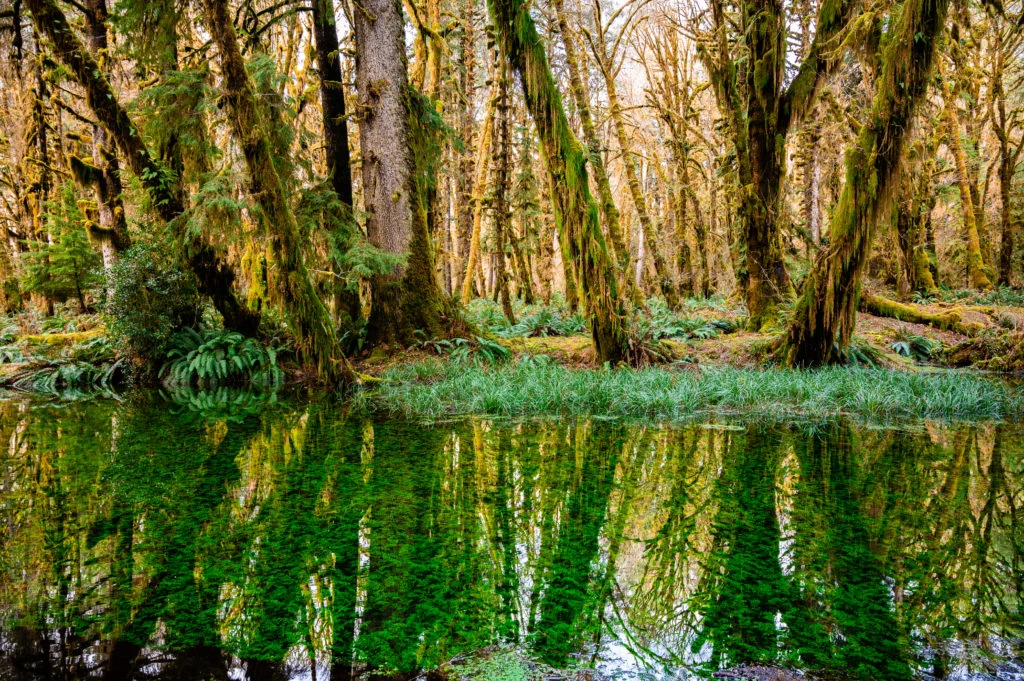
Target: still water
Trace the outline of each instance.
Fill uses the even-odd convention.
[[[582,420],[496,421],[478,417],[433,424],[353,416],[335,403],[238,404],[197,409],[152,396],[62,405],[0,401],[0,679],[151,679],[155,680],[411,678],[460,654],[496,644],[518,647],[537,660],[558,668],[591,668],[607,679],[704,679],[721,667],[753,660],[846,674],[853,679],[1022,679],[1024,552],[1024,429],[1017,425],[920,423],[893,429],[845,422],[766,426],[733,421],[671,425]]]

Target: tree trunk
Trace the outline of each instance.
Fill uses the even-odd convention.
[[[345,373],[343,356],[328,312],[319,297],[306,268],[300,231],[286,194],[285,186],[275,165],[274,150],[267,132],[267,115],[260,110],[237,40],[226,0],[204,0],[205,11],[210,34],[219,51],[223,78],[223,95],[230,122],[245,159],[252,191],[259,206],[259,218],[263,229],[270,239],[270,248],[276,267],[281,299],[297,342],[297,353],[300,360],[315,369],[316,375],[327,382],[333,382]]]
[[[504,52],[521,77],[527,106],[539,132],[550,178],[555,189],[553,199],[557,227],[564,252],[569,255],[582,295],[595,347],[598,362],[615,364],[627,357],[626,313],[618,292],[614,263],[608,252],[600,225],[598,204],[590,194],[585,152],[570,127],[547,60],[543,45],[526,3],[522,0],[489,0],[490,11]]]
[[[462,303],[467,303],[472,296],[473,280],[480,265],[483,205],[486,187],[497,98],[497,91],[495,78],[497,65],[496,61],[492,61],[490,72],[492,84],[492,92],[487,104],[484,125],[480,135],[471,199],[472,203],[472,224],[465,274],[462,282],[460,295]],[[480,295],[486,294],[481,288]]]
[[[620,213],[615,203],[610,183],[601,152],[601,147],[590,106],[590,93],[587,81],[583,77],[575,35],[570,28],[563,0],[551,0],[557,19],[556,26],[563,42],[567,70],[570,78],[570,90],[577,109],[590,163],[593,169],[599,195],[601,212],[618,269],[623,275],[620,280],[625,284],[625,290],[631,294],[635,304],[642,304],[641,297],[629,274],[632,269],[632,258],[626,244],[620,222]]]
[[[508,200],[508,190],[511,178],[511,146],[508,65],[502,60],[498,75],[498,101],[496,106],[497,132],[495,143],[495,190],[493,203],[496,247],[495,256],[495,285],[499,292],[503,313],[510,324],[516,324],[510,293],[510,278],[506,264],[506,245],[511,241],[511,216]]]
[[[99,245],[107,280],[108,296],[112,293],[113,282],[111,276],[111,269],[116,262],[120,253],[131,245],[128,233],[121,197],[123,191],[116,149],[109,146],[106,131],[101,124],[93,124],[92,129],[92,167],[95,171],[90,173],[91,184],[96,197],[98,218],[98,224],[90,223],[90,235]],[[107,9],[105,0],[88,0],[85,18],[88,46],[94,57],[102,65],[105,61],[108,48]]]
[[[620,105],[612,65],[606,53],[602,55],[601,67],[605,79],[610,111],[621,153],[628,186],[636,211],[646,245],[651,254],[654,265],[660,291],[671,309],[678,309],[679,303],[675,283],[657,239],[657,234],[640,181],[633,156],[624,118]],[[598,49],[605,50],[604,46],[599,44]]]
[[[948,138],[948,145],[954,157],[964,226],[968,283],[971,287],[981,289],[991,289],[992,285],[984,270],[977,219],[966,157],[960,138],[961,134],[959,118],[956,109],[956,102],[952,87],[947,84],[944,117]]]
[[[816,260],[797,303],[787,334],[786,356],[788,364],[802,366],[840,361],[853,335],[862,269],[867,259],[879,217],[885,213],[884,204],[897,177],[904,136],[911,123],[916,101],[925,93],[931,70],[936,40],[943,26],[949,0],[907,0],[884,45],[881,70],[876,82],[877,89],[868,121],[862,126],[857,139],[846,155],[846,180],[831,225],[831,244]]]
[[[356,42],[356,83],[359,96],[359,126],[365,208],[368,214],[367,233],[370,243],[384,251],[408,259],[389,273],[376,275],[371,279],[372,309],[368,326],[369,344],[396,343],[408,345],[416,342],[416,330],[434,338],[441,333],[440,295],[433,269],[426,215],[420,201],[411,142],[424,142],[410,137],[412,93],[408,85],[405,49],[405,26],[401,4],[392,0],[368,0],[354,6],[353,24]]]
[[[112,136],[126,163],[148,192],[156,210],[163,220],[173,227],[183,242],[185,263],[197,278],[201,293],[209,296],[223,317],[225,327],[250,335],[257,333],[260,315],[239,304],[233,288],[234,273],[209,244],[193,239],[185,233],[179,218],[183,212],[183,205],[172,179],[146,146],[137,128],[119,102],[97,63],[74,33],[54,0],[25,0],[37,27],[56,47],[55,53],[85,91],[87,102],[100,123]]]

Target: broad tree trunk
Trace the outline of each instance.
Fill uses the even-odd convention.
[[[876,82],[877,89],[870,116],[846,156],[846,180],[832,221],[829,247],[817,258],[808,277],[788,329],[786,356],[788,364],[802,366],[840,361],[853,335],[863,266],[867,259],[880,215],[885,213],[885,200],[898,176],[900,156],[906,131],[911,124],[916,102],[925,92],[931,71],[935,44],[944,23],[949,0],[906,0],[882,52],[881,71]]]
[[[489,0],[489,8],[504,52],[521,77],[527,106],[538,130],[552,184],[556,223],[564,253],[568,255],[577,278],[590,325],[598,362],[618,363],[627,356],[628,342],[626,326],[626,312],[618,292],[614,263],[607,249],[599,221],[599,207],[590,192],[585,153],[570,127],[544,51],[544,47],[526,3],[522,0]]]
[[[391,273],[375,275],[371,280],[372,306],[368,327],[368,343],[373,344],[390,343],[413,344],[418,330],[432,337],[441,334],[440,292],[434,275],[426,215],[420,202],[411,148],[410,121],[412,92],[409,87],[405,51],[405,25],[401,4],[392,0],[368,0],[354,5],[353,21],[356,43],[356,83],[359,96],[359,126],[365,208],[368,214],[367,233],[370,243],[386,252],[407,258],[406,263],[395,267]]]
[[[318,376],[329,383],[344,375],[344,360],[328,311],[319,297],[306,268],[300,231],[286,194],[285,185],[275,165],[274,150],[267,132],[267,114],[260,111],[236,36],[226,0],[205,0],[204,5],[208,28],[219,52],[223,77],[223,95],[232,129],[244,155],[253,194],[259,206],[259,219],[270,240],[270,249],[278,270],[275,277],[280,288],[279,295],[297,342],[297,353],[301,361],[314,368]]]
[[[56,47],[55,53],[85,91],[87,102],[99,122],[112,137],[126,163],[148,192],[156,210],[163,220],[173,227],[182,239],[185,263],[197,278],[201,293],[209,296],[223,317],[225,327],[250,335],[257,333],[260,315],[239,304],[233,287],[235,276],[231,268],[209,244],[195,239],[184,233],[182,222],[177,220],[183,213],[183,204],[172,177],[165,171],[143,141],[139,131],[117,99],[113,90],[94,59],[73,31],[54,0],[25,0],[36,26]]]

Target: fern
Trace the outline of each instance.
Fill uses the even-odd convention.
[[[172,336],[166,360],[159,372],[161,379],[173,386],[213,387],[239,384],[278,385],[284,376],[277,363],[277,350],[273,347],[265,347],[256,340],[231,331],[206,329],[198,330],[189,328]]]

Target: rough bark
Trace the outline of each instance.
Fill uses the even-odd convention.
[[[182,215],[184,207],[172,179],[145,144],[139,131],[117,99],[113,90],[96,62],[73,31],[54,0],[25,0],[36,26],[55,46],[55,53],[85,91],[87,102],[102,126],[109,132],[126,163],[148,192],[154,208],[164,221],[176,229],[183,243],[184,262],[197,278],[201,293],[209,296],[223,317],[225,327],[250,335],[255,334],[259,325],[259,315],[239,304],[233,288],[235,274],[210,244],[191,238],[181,231],[182,223],[177,219]]]
[[[204,5],[208,28],[219,53],[223,84],[222,98],[226,106],[231,126],[244,156],[252,191],[259,206],[259,221],[270,241],[270,250],[278,270],[276,277],[283,306],[296,339],[298,359],[314,370],[323,381],[334,382],[345,374],[344,358],[336,338],[330,316],[318,295],[305,264],[300,231],[275,163],[274,149],[266,130],[272,124],[260,109],[236,36],[226,0],[205,0]]]
[[[748,56],[742,60],[748,63],[741,68],[740,59],[731,57],[727,33],[730,25],[721,0],[712,0],[712,13],[715,27],[714,52],[702,48],[701,56],[708,70],[718,104],[726,115],[736,153],[739,200],[741,267],[736,273],[743,284],[751,329],[759,329],[774,322],[778,304],[792,293],[792,285],[785,267],[779,228],[781,180],[784,174],[785,144],[790,127],[812,108],[824,77],[835,64],[837,51],[832,43],[849,21],[857,4],[856,0],[828,0],[821,4],[816,22],[817,31],[793,81],[783,90],[787,40],[781,0],[745,0],[741,5],[742,42]]]
[[[440,333],[440,292],[434,277],[425,213],[421,217],[416,192],[410,133],[410,93],[407,72],[402,5],[395,0],[367,0],[354,5],[353,21],[356,43],[356,84],[359,97],[358,117],[362,166],[364,201],[367,213],[367,235],[370,243],[384,251],[407,259],[390,273],[376,275],[371,279],[372,304],[367,337],[370,345],[389,343],[411,344],[416,341],[415,330],[434,337]]]
[[[526,3],[522,0],[489,0],[489,8],[504,52],[521,77],[526,103],[539,133],[550,179],[554,188],[553,201],[557,228],[564,252],[568,255],[579,285],[589,322],[598,361],[616,364],[626,357],[628,345],[624,307],[618,292],[614,263],[608,252],[600,225],[598,204],[590,193],[585,152],[569,126],[560,94],[554,82],[543,45]]]
[[[949,0],[907,0],[894,22],[881,55],[881,70],[876,80],[876,92],[868,120],[862,125],[857,139],[846,155],[846,181],[832,220],[830,245],[816,260],[808,277],[788,329],[785,350],[788,364],[803,366],[841,361],[853,334],[861,278],[880,216],[885,214],[888,197],[898,176],[899,162],[905,135],[911,123],[916,102],[925,92],[931,71],[936,41],[943,26]]]
[[[122,186],[116,149],[110,147],[106,131],[102,125],[92,125],[92,154],[91,165],[94,171],[89,174],[97,205],[98,222],[90,224],[90,235],[94,242],[98,243],[108,281],[108,286],[112,286],[110,272],[120,253],[131,245],[121,199]],[[108,48],[107,9],[105,0],[88,0],[85,15],[86,32],[89,49],[100,64],[104,64]]]
[[[511,179],[511,148],[509,84],[507,64],[503,63],[499,68],[498,93],[498,101],[496,107],[497,130],[495,138],[495,187],[493,203],[496,250],[495,257],[496,283],[504,315],[509,323],[514,325],[516,321],[511,302],[510,287],[511,282],[506,263],[506,246],[512,240],[511,217],[508,199],[508,192]]]

